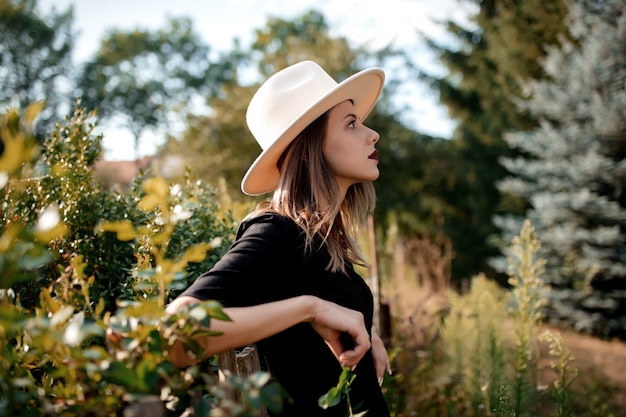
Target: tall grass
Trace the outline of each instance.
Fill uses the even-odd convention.
[[[503,288],[484,275],[473,277],[463,294],[449,289],[435,292],[411,287],[411,276],[395,277],[396,283],[403,282],[402,288],[391,288],[389,299],[395,303],[393,346],[401,346],[394,354],[395,379],[387,389],[388,397],[396,417],[413,416],[497,416],[501,417],[542,416],[568,417],[573,416],[612,416],[610,409],[575,403],[575,383],[579,371],[573,364],[573,358],[564,346],[559,334],[554,332],[540,334],[546,287],[542,279],[544,261],[537,256],[541,242],[528,220],[507,249],[509,269],[509,288]],[[548,343],[552,369],[556,374],[556,381],[545,387],[540,379],[540,345],[543,341]],[[440,308],[431,309],[433,299]],[[415,272],[405,266],[404,271]]]

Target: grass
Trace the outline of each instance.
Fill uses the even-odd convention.
[[[419,285],[421,278],[414,279],[418,269],[403,264],[404,275],[385,283],[386,297],[392,306],[394,335],[390,345],[400,347],[392,351],[396,375],[385,391],[395,417],[464,416],[553,416],[558,417],[581,416],[614,416],[601,386],[588,384],[586,376],[581,375],[558,332],[541,333],[546,287],[542,279],[544,261],[537,256],[540,246],[540,241],[531,224],[527,221],[508,249],[509,278],[510,289],[504,289],[484,275],[475,276],[462,294],[449,288],[434,291],[431,286]],[[550,384],[542,384],[540,364],[548,360],[554,376]],[[541,343],[548,343],[548,358],[541,358]],[[581,394],[589,400],[581,403]]]

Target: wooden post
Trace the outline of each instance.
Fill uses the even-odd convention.
[[[219,354],[219,380],[225,382],[227,375],[224,371],[243,377],[248,377],[256,372],[261,371],[259,355],[255,344],[244,347],[242,351],[238,353],[233,350],[226,351]],[[232,400],[244,405],[243,397],[233,389],[230,394]],[[262,417],[269,416],[266,407],[262,407],[258,412],[257,416]]]
[[[378,271],[376,237],[375,223],[373,214],[368,215],[368,227],[370,258],[369,266],[370,284],[374,299],[374,304],[373,327],[376,332],[381,335],[380,304],[381,304],[379,275]]]

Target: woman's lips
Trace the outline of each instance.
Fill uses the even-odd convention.
[[[373,159],[378,161],[377,152],[378,151],[375,151],[371,153],[368,157],[368,159]]]

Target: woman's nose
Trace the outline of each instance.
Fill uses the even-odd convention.
[[[379,141],[380,137],[379,133],[376,131],[370,128],[368,128],[370,131],[371,139],[372,143],[375,143]]]

